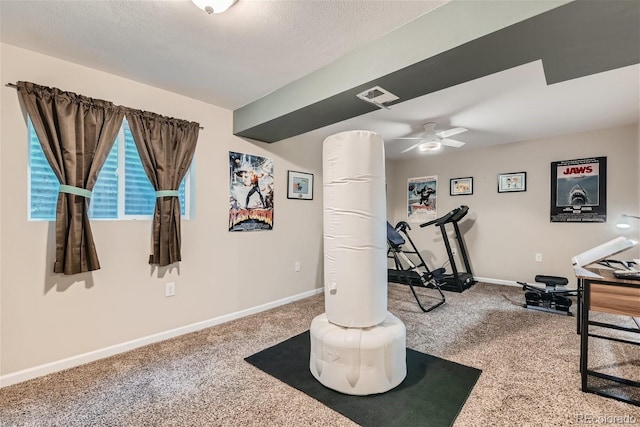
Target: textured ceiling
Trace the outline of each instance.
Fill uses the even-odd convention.
[[[0,35],[2,42],[63,59],[178,93],[232,110],[251,102],[329,63],[359,46],[367,43],[446,2],[443,1],[326,1],[269,1],[241,0],[224,14],[207,15],[187,0],[179,1],[11,1],[1,0],[0,5]]]

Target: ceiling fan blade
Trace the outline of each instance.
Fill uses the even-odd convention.
[[[450,139],[443,139],[439,142],[441,142],[441,144],[446,146],[458,148],[463,146],[465,143],[461,141]]]
[[[444,139],[467,131],[469,130],[466,128],[460,127],[456,127],[458,128],[454,128],[436,133],[436,135]]]
[[[419,144],[415,144],[411,146],[402,151],[401,154],[403,154],[416,148]]]
[[[402,137],[398,138],[394,138],[394,140],[419,140],[424,139],[421,137]]]

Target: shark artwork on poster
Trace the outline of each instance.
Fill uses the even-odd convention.
[[[606,157],[596,157],[552,162],[551,166],[551,222],[606,222]]]

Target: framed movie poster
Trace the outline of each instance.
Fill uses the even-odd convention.
[[[229,152],[230,176],[229,221],[229,231],[244,231],[271,230],[273,226],[274,193],[273,164],[272,159],[243,153]]]
[[[551,222],[606,222],[606,157],[596,157],[552,162],[551,167],[551,205],[550,218]]]
[[[437,176],[429,176],[425,177],[413,178],[408,179],[407,194],[408,203],[407,208],[407,213],[408,221],[413,222],[426,222],[437,218],[437,201],[436,197],[437,181]]]

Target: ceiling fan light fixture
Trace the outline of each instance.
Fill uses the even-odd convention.
[[[424,142],[419,144],[418,146],[418,150],[422,152],[433,151],[440,149],[442,144],[438,141],[427,141],[429,142]]]
[[[237,0],[191,0],[196,6],[209,14],[216,14],[224,12],[237,2]]]
[[[417,142],[401,151],[400,154],[404,154],[415,149],[420,152],[435,152],[439,150],[444,146],[449,147],[459,148],[465,145],[465,142],[460,141],[448,138],[449,135],[454,135],[468,131],[468,129],[459,127],[437,132],[436,129],[436,123],[432,122],[427,122],[422,125],[424,131],[420,137],[406,137],[394,138],[397,140],[415,140]]]

